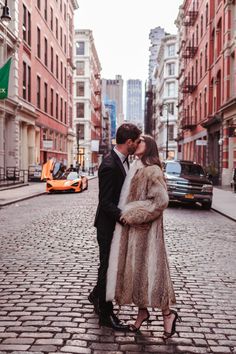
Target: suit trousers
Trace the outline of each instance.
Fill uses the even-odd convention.
[[[97,239],[99,247],[99,253],[100,265],[98,270],[98,274],[97,283],[93,290],[94,295],[99,298],[99,306],[100,312],[102,317],[109,316],[113,311],[113,305],[111,301],[107,302],[106,299],[106,289],[107,273],[109,262],[109,258],[111,243],[113,235],[113,231],[106,231],[97,227]]]

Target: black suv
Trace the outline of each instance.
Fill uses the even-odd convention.
[[[172,160],[168,160],[163,163],[164,171],[166,179],[170,201],[177,201],[194,203],[199,202],[204,209],[210,209],[212,204],[212,195],[213,189],[212,182],[208,178],[201,165],[194,163],[195,162],[181,160],[177,161]]]

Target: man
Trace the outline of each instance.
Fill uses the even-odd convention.
[[[141,132],[134,124],[128,123],[124,123],[118,129],[116,135],[116,145],[112,151],[104,159],[99,168],[98,174],[99,182],[99,201],[94,225],[97,229],[97,239],[99,247],[100,267],[99,265],[97,284],[88,297],[89,301],[93,303],[95,311],[99,316],[99,324],[102,326],[107,326],[117,330],[127,330],[130,328],[122,324],[113,312],[113,307],[112,302],[106,302],[106,278],[108,266],[110,249],[113,234],[116,222],[123,223],[120,219],[121,215],[121,210],[117,207],[121,191],[122,186],[129,168],[128,157],[134,153],[140,141],[140,136]]]

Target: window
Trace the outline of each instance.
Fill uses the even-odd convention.
[[[202,38],[203,34],[203,15],[201,15],[200,26],[200,35]]]
[[[56,76],[57,80],[59,76],[59,62],[58,55],[56,55]]]
[[[66,4],[64,2],[64,19],[66,22]]]
[[[57,92],[56,95],[56,119],[58,119],[58,115],[59,107],[58,109],[59,101],[59,97]]]
[[[62,13],[62,0],[60,0],[60,10]]]
[[[170,102],[172,103],[168,103],[168,113],[169,113],[173,115],[174,115],[174,102]]]
[[[202,52],[200,55],[200,79],[201,79],[203,74],[202,61]]]
[[[84,96],[85,90],[85,83],[80,81],[77,81],[76,84],[76,96],[80,96],[80,97]]]
[[[64,99],[60,98],[60,117],[61,123],[63,120],[63,100]]]
[[[167,83],[167,93],[169,97],[171,97],[175,96],[175,83],[173,82],[169,83]]]
[[[198,61],[196,58],[195,67],[195,84],[199,83],[198,82]]]
[[[31,15],[29,11],[28,14],[28,41],[27,41],[29,46],[31,46]]]
[[[23,5],[23,22],[22,26],[23,32],[23,39],[30,47],[31,45],[31,16],[30,12],[28,12],[26,7],[27,6]]]
[[[67,51],[67,41],[66,43],[67,39],[66,41],[66,35],[64,35],[64,52],[66,55]]]
[[[175,54],[175,46],[173,43],[172,45],[168,45],[167,47],[168,51],[168,56],[174,56]]]
[[[208,66],[208,44],[206,44],[205,49],[205,72],[207,72]]]
[[[64,68],[64,85],[66,89],[67,87],[67,70],[65,66]]]
[[[30,102],[31,100],[31,67],[26,64],[28,63],[24,62],[23,63],[23,72],[22,93],[23,99],[24,99]]]
[[[167,74],[170,75],[175,75],[175,63],[168,63],[167,66]]]
[[[84,75],[85,73],[85,62],[83,61],[77,61],[76,64],[76,75]]]
[[[53,9],[51,6],[50,11],[50,15],[51,13],[50,20],[50,27],[53,32]]]
[[[61,81],[62,85],[63,83],[63,63],[61,60],[60,67]]]
[[[52,46],[51,48],[51,70],[52,74],[54,70],[54,51]]]
[[[48,108],[48,87],[47,83],[44,83],[44,110],[47,114]]]
[[[198,39],[199,33],[198,24],[196,27],[196,47],[198,44]]]
[[[216,34],[217,38],[217,53],[216,51],[217,57],[220,55],[222,48],[222,20],[220,19],[217,25],[217,33],[216,31],[217,35]]]
[[[64,102],[64,123],[67,124],[67,104],[68,103]]]
[[[78,139],[84,140],[84,124],[77,124],[76,128],[77,128],[76,130]]]
[[[60,45],[62,48],[63,44],[63,34],[62,27],[60,27]]]
[[[84,55],[85,53],[85,43],[81,41],[77,41],[76,44],[76,55]]]
[[[207,88],[205,88],[204,91],[204,116],[206,119],[207,115]]]
[[[27,95],[26,85],[27,83],[27,65],[24,61],[23,63],[23,98],[26,99]]]
[[[47,22],[47,0],[45,0],[44,14],[44,17]]]
[[[58,18],[56,18],[56,37],[58,40]]]
[[[39,10],[41,7],[41,1],[39,0],[37,0],[37,6]]]
[[[208,23],[209,13],[208,9],[209,11],[209,7],[207,3],[206,6],[205,15],[206,27],[207,29]]]
[[[50,92],[51,90],[50,99],[50,112],[51,116],[53,116],[54,110],[54,91],[52,87],[51,89]]]
[[[169,125],[168,128],[168,140],[173,141],[174,139],[174,125]]]
[[[46,38],[44,40],[44,63],[47,67],[48,63],[48,42]]]
[[[37,26],[37,54],[38,58],[41,58],[41,32],[39,28]]]
[[[27,27],[27,10],[25,5],[23,5],[23,40],[26,41],[27,41],[26,29]]]
[[[76,117],[79,118],[84,118],[84,104],[83,102],[79,102],[77,103],[76,104]]]
[[[41,104],[41,79],[38,75],[37,77],[37,92],[36,96],[38,97],[36,97],[37,103],[37,108],[39,108],[40,110]]]

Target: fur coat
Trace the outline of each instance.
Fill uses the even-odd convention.
[[[162,170],[156,165],[145,167],[139,159],[132,164],[123,186],[119,203],[122,213],[130,225],[122,226],[117,223],[113,236],[109,260],[109,265],[107,275],[107,288],[106,299],[110,301],[115,299],[118,305],[133,304],[139,307],[156,307],[164,309],[175,303],[175,296],[171,279],[170,274],[163,233],[163,211],[167,206],[169,200]]]

